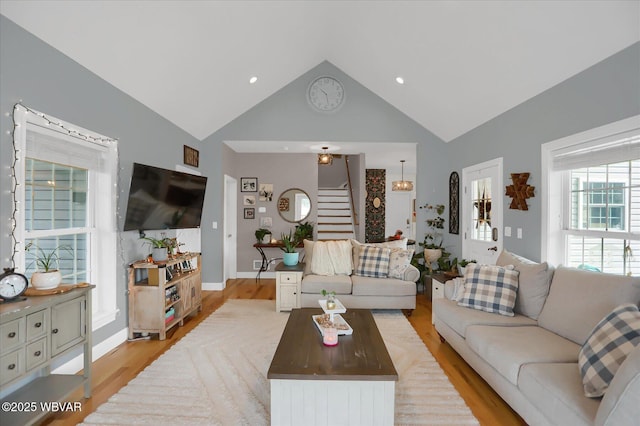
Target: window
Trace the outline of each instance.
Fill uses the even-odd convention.
[[[117,313],[116,296],[116,196],[113,190],[117,177],[117,142],[104,137],[18,105],[14,111],[14,118],[18,126],[14,134],[17,151],[25,156],[18,155],[16,163],[16,175],[20,184],[15,196],[19,206],[23,206],[17,213],[16,240],[24,243],[29,250],[19,250],[15,263],[29,277],[37,268],[33,252],[39,248],[46,251],[57,247],[60,260],[53,265],[62,272],[64,283],[89,282],[97,286],[92,294],[93,330],[114,320]]]
[[[543,183],[549,194],[547,206],[543,201],[543,245],[543,257],[553,263],[611,273],[630,275],[640,275],[640,123],[639,116],[543,145],[542,152],[544,178]]]

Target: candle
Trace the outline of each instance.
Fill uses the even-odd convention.
[[[334,327],[329,327],[324,329],[323,342],[325,345],[330,346],[334,346],[338,344],[338,336],[337,329]]]

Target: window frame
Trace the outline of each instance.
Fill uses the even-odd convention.
[[[16,151],[15,172],[18,183],[14,196],[18,206],[25,206],[25,158],[38,158],[28,153],[28,132],[34,132],[52,137],[57,141],[71,147],[93,150],[100,156],[102,162],[100,168],[89,169],[87,213],[90,223],[89,243],[91,284],[95,284],[92,300],[92,329],[95,330],[114,321],[119,313],[117,302],[117,191],[113,190],[117,184],[118,158],[117,141],[18,104],[14,108],[14,142]],[[24,243],[27,238],[33,238],[46,233],[38,231],[25,231],[25,209],[18,208],[15,215],[16,225],[14,235],[17,246],[14,259],[16,267],[20,270],[25,270],[26,257]],[[57,229],[47,230],[48,235],[59,233]],[[88,227],[81,228],[65,228],[62,232],[66,233],[72,229],[84,229]],[[39,158],[44,161],[53,162],[48,158]],[[76,167],[82,167],[76,164],[67,164]],[[53,161],[63,165],[63,161]]]
[[[570,196],[572,188],[569,170],[554,170],[553,165],[556,153],[571,149],[592,146],[597,140],[609,140],[619,134],[635,132],[640,132],[640,115],[632,117],[553,141],[541,145],[541,181],[543,190],[541,216],[541,258],[557,265],[567,264],[567,235],[574,235],[597,238],[640,241],[640,233],[633,233],[629,228],[625,231],[615,230],[581,229],[577,230],[571,228],[571,215],[572,201]]]

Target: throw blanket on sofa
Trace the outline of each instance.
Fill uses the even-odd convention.
[[[350,275],[353,269],[352,262],[352,247],[350,242],[346,240],[340,240],[336,241],[319,241],[314,243],[311,264],[311,270],[313,274],[326,276],[337,275]]]

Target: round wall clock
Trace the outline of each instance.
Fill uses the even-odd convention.
[[[345,98],[345,92],[342,83],[333,77],[325,76],[316,78],[309,86],[307,93],[307,99],[311,106],[318,111],[325,112],[331,112],[336,110],[343,105]]]
[[[14,272],[14,268],[4,268],[4,273],[0,277],[0,297],[4,300],[11,300],[19,298],[26,290],[28,286],[28,280],[24,275]]]

